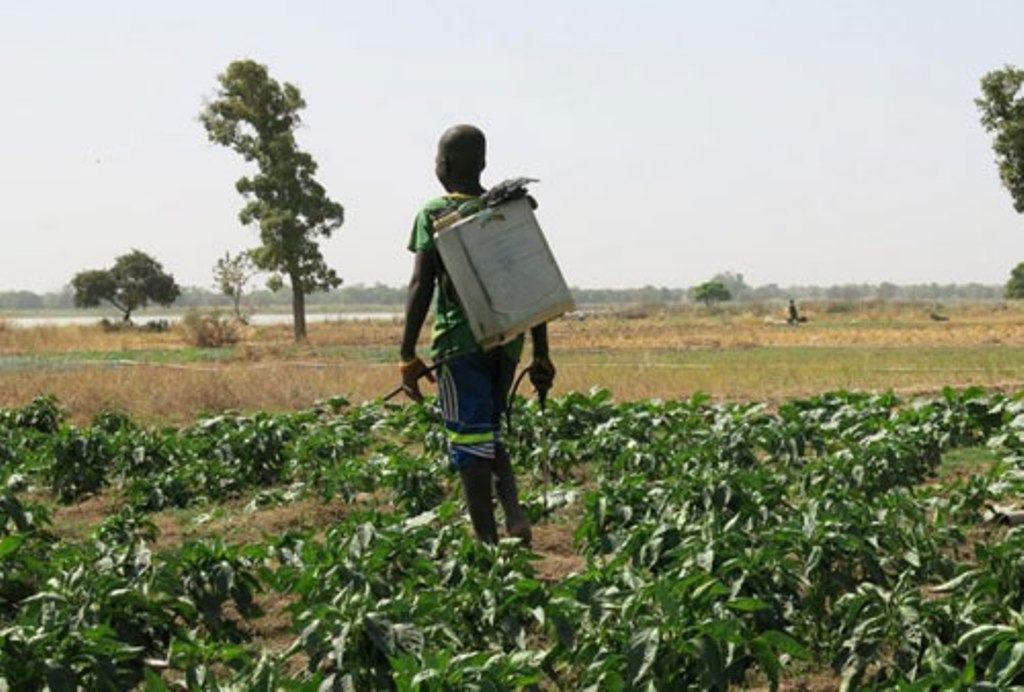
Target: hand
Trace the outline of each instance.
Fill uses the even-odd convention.
[[[555,367],[551,361],[547,356],[534,356],[528,371],[530,380],[537,394],[539,399],[543,402],[546,398],[547,393],[552,386],[556,373]]]
[[[401,364],[400,368],[402,383],[402,389],[413,401],[422,402],[424,398],[419,387],[419,379],[425,377],[432,383],[436,381],[430,369],[420,358],[417,357],[412,360]]]

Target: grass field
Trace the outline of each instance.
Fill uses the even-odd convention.
[[[551,326],[552,353],[559,371],[554,394],[604,387],[620,400],[684,398],[701,391],[718,400],[778,400],[836,389],[891,390],[904,394],[975,385],[1000,389],[1018,388],[1024,381],[1024,309],[1012,304],[982,304],[943,307],[940,321],[932,304],[825,304],[803,306],[809,321],[794,327],[781,322],[782,311],[736,305],[714,312],[698,309],[634,308],[555,321]],[[99,327],[0,328],[0,406],[22,405],[41,392],[55,394],[76,418],[86,419],[107,408],[122,409],[148,422],[185,422],[200,411],[226,409],[285,411],[307,407],[316,400],[340,394],[355,402],[377,398],[397,386],[396,358],[401,326],[398,320],[312,323],[308,344],[292,344],[287,326],[249,328],[239,343],[229,348],[201,349],[189,345],[183,333],[105,332]]]

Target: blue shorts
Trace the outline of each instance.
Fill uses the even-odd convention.
[[[494,459],[500,444],[499,431],[501,418],[507,407],[507,400],[518,363],[497,349],[486,353],[476,352],[447,359],[438,370],[438,396],[448,437],[451,465],[456,471],[466,468],[473,458]]]

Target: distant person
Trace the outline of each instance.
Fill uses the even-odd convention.
[[[472,524],[479,541],[496,544],[498,538],[492,496],[493,487],[503,508],[507,533],[529,544],[532,532],[529,520],[519,501],[517,483],[507,451],[499,438],[500,424],[524,344],[523,334],[509,343],[485,352],[478,346],[452,284],[440,260],[434,241],[434,223],[466,201],[479,198],[485,191],[479,180],[485,165],[486,136],[472,125],[455,125],[444,132],[439,140],[435,173],[447,193],[426,203],[416,216],[408,248],[415,253],[414,271],[409,284],[405,313],[405,325],[400,349],[403,390],[415,401],[423,400],[418,381],[423,377],[434,382],[432,371],[416,354],[416,344],[436,287],[431,353],[437,371],[438,396],[448,437],[451,466],[460,474]],[[551,388],[556,371],[549,357],[546,323],[531,329],[533,355],[529,373],[531,382],[541,398]]]
[[[801,318],[799,314],[794,300],[790,298],[788,306],[788,315],[787,322],[790,324],[797,324],[803,320]]]

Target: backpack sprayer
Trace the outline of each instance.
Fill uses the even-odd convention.
[[[478,198],[468,200],[434,220],[435,244],[445,273],[451,282],[477,344],[486,351],[512,340],[529,329],[574,309],[574,301],[533,213],[536,203],[528,196],[527,185],[538,180],[526,176],[503,180]],[[383,397],[385,401],[402,392],[404,387],[400,386]],[[443,360],[427,368],[421,375],[432,373],[442,365]]]
[[[486,351],[512,340],[529,329],[575,309],[574,301],[534,214],[536,203],[528,194],[527,185],[538,180],[526,177],[507,179],[494,186],[478,198],[468,200],[433,221],[434,241],[445,272],[452,284],[477,344]],[[506,409],[507,423],[511,428],[511,404],[521,379],[531,370],[527,366],[514,382]],[[547,390],[537,390],[541,410],[545,411]],[[434,372],[444,364],[443,360],[428,367],[420,376]],[[401,385],[383,397],[386,401],[405,390]],[[545,507],[548,470],[545,463]]]

